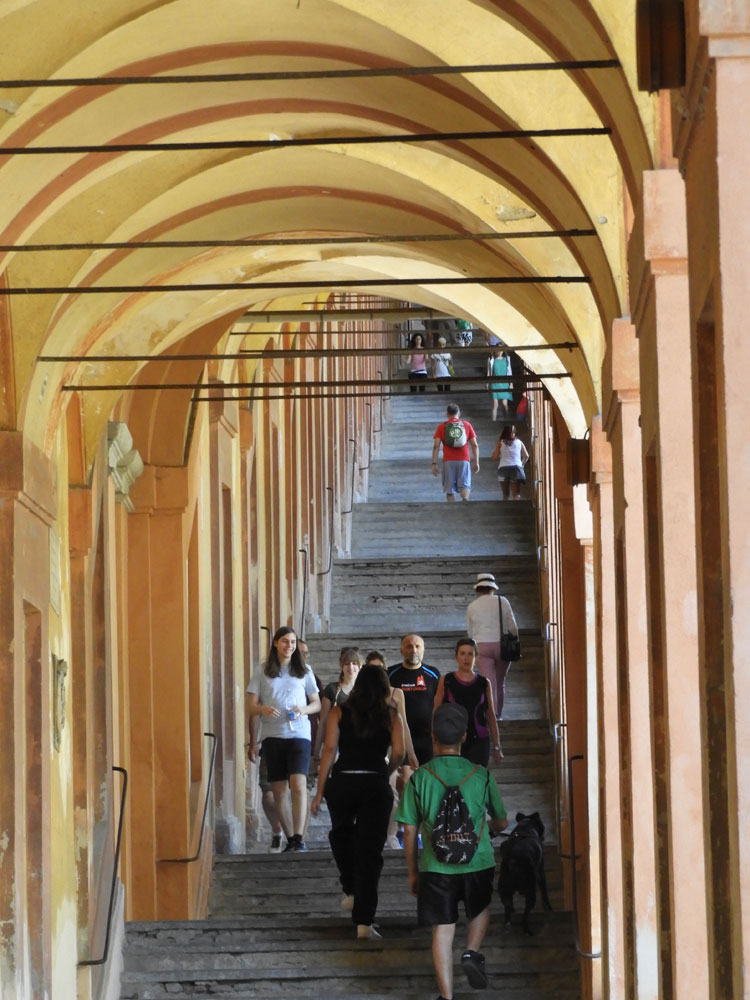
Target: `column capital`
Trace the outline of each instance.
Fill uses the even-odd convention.
[[[731,4],[724,0],[699,0],[699,33],[708,38],[711,46],[715,40],[720,45],[725,41],[730,43],[737,42],[742,48],[750,42],[750,0],[732,0]],[[719,54],[710,51],[711,57]]]
[[[591,449],[591,462],[592,480],[596,483],[612,483],[612,449],[604,430],[602,416],[598,414],[592,421],[590,437]]]
[[[57,517],[57,478],[56,467],[46,454],[17,430],[0,430],[0,497],[9,497],[17,500],[48,524],[52,524]]]
[[[663,270],[674,273],[674,264],[680,264],[679,271],[686,270],[688,248],[685,182],[678,169],[661,169],[643,172],[643,225],[644,255],[651,264],[652,272]]]
[[[154,514],[182,514],[187,507],[189,496],[187,468],[183,466],[178,467],[146,465],[141,476],[133,487],[131,496],[132,510],[137,513]]]
[[[639,351],[635,328],[629,317],[621,317],[613,322],[610,340],[604,357],[602,387],[603,405],[603,424],[609,435],[616,420],[618,409],[621,404],[640,403],[640,384]]]

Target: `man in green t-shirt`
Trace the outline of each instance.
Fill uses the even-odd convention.
[[[434,759],[413,773],[404,790],[395,819],[404,824],[404,842],[411,891],[417,898],[419,923],[432,927],[432,954],[441,1000],[453,1000],[453,965],[452,952],[459,901],[463,901],[468,923],[466,944],[461,963],[470,985],[478,989],[487,986],[484,956],[479,952],[489,923],[489,908],[492,895],[495,859],[489,832],[498,833],[507,826],[506,811],[494,779],[487,769],[475,765],[461,756],[461,746],[465,739],[468,720],[466,709],[454,703],[444,703],[435,710],[432,723]],[[459,785],[478,836],[478,847],[467,863],[451,864],[439,861],[433,853],[431,832],[446,786]],[[421,826],[423,835],[423,851],[418,865],[417,836]]]

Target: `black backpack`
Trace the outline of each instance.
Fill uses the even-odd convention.
[[[425,765],[425,769],[446,788],[435,816],[431,832],[431,839],[434,858],[441,863],[458,865],[468,863],[475,856],[484,825],[484,817],[478,835],[460,787],[480,769],[477,765],[458,785],[448,785],[432,769]]]

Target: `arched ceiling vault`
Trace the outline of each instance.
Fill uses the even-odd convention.
[[[60,391],[66,383],[124,383],[144,377],[145,362],[40,363],[37,356],[185,353],[225,345],[229,325],[248,307],[309,301],[311,293],[240,287],[218,291],[75,293],[89,287],[289,281],[383,280],[379,293],[446,310],[495,330],[509,343],[538,344],[576,340],[578,351],[534,355],[538,371],[569,370],[573,379],[549,385],[572,432],[580,434],[597,411],[601,362],[611,322],[628,309],[624,264],[624,199],[635,194],[654,147],[653,102],[635,89],[634,0],[353,0],[237,0],[100,3],[82,19],[71,4],[67,25],[57,3],[16,0],[0,8],[0,31],[13,41],[2,76],[19,80],[193,74],[619,59],[620,68],[353,79],[226,81],[164,85],[31,86],[0,91],[0,145],[15,147],[301,138],[324,139],[404,133],[609,127],[612,135],[329,145],[0,156],[0,243],[15,245],[175,239],[192,241],[318,236],[321,243],[298,246],[75,250],[0,254],[0,271],[11,290],[32,287],[72,288],[69,294],[11,296],[8,310],[19,426],[49,449],[70,394]],[[325,244],[327,236],[481,233],[509,234],[507,239],[478,242]],[[163,392],[124,404],[145,433],[155,417],[185,423],[185,408]],[[91,453],[121,394],[81,393],[86,445]],[[588,284],[431,285],[429,278],[479,276],[586,277]],[[574,228],[593,230],[592,236],[523,239],[512,234]],[[164,381],[185,370],[186,361],[158,367]],[[396,278],[414,280],[414,286],[387,285]]]

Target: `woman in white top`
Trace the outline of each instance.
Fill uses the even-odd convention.
[[[296,634],[292,628],[284,625],[274,634],[271,649],[263,670],[255,671],[248,686],[248,714],[262,716],[262,752],[278,815],[283,815],[287,784],[291,790],[293,834],[284,851],[306,851],[303,835],[307,814],[307,778],[311,749],[311,729],[309,716],[320,711],[320,698],[313,672],[305,662],[298,647]]]
[[[509,499],[512,488],[514,500],[521,500],[521,484],[526,482],[524,467],[529,458],[528,452],[522,441],[516,437],[515,427],[507,424],[502,431],[492,455],[493,460],[498,461],[497,476],[500,481],[504,500]]]
[[[442,352],[433,354],[431,359],[432,367],[432,374],[435,379],[449,379],[451,376],[450,366],[452,358],[450,353],[443,350],[446,346],[446,339],[443,337],[439,337],[437,343]],[[437,392],[443,391],[448,392],[450,386],[446,383],[437,383]]]
[[[518,629],[511,605],[506,598],[497,594],[498,588],[493,575],[488,573],[479,573],[475,587],[478,597],[468,605],[466,618],[467,635],[477,643],[477,658],[476,665],[478,672],[490,681],[497,720],[501,722],[503,713],[506,677],[510,666],[510,662],[502,660],[500,652],[501,622],[501,608],[503,631],[518,635]]]

